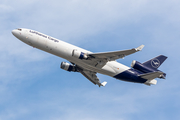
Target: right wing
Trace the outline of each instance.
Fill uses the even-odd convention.
[[[144,46],[145,45],[142,45],[137,48],[135,48],[127,50],[116,51],[110,52],[96,53],[92,53],[88,54],[88,56],[96,59],[101,59],[109,61],[113,61],[120,58],[124,58],[126,56],[142,50]]]
[[[111,52],[95,53],[91,53],[87,54],[89,60],[92,60],[87,64],[90,64],[96,67],[101,68],[109,61],[113,61],[120,58],[124,58],[126,56],[142,50],[144,46],[145,45],[143,45],[139,46],[139,47],[127,50],[115,51]],[[86,62],[88,62],[87,60]]]
[[[100,81],[96,75],[96,73],[95,72],[84,70],[80,70],[82,71],[78,71],[89,80],[96,85],[96,84],[100,86],[98,87],[103,86],[104,86],[108,83],[104,81],[103,83],[100,83]]]

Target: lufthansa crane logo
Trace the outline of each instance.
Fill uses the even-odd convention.
[[[152,67],[157,68],[160,66],[160,61],[157,59],[153,59],[151,62]]]

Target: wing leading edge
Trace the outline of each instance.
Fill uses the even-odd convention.
[[[90,58],[101,59],[109,61],[113,61],[120,58],[124,58],[126,56],[142,50],[144,46],[145,45],[143,45],[139,46],[139,47],[127,50],[118,51],[110,52],[95,53],[88,54],[88,56],[92,57]]]

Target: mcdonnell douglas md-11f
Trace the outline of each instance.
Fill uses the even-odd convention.
[[[65,59],[69,61],[71,63],[63,62],[61,63],[60,68],[61,68],[67,71],[78,72],[79,72],[83,75],[89,80],[96,85],[96,83],[99,87],[101,86],[105,86],[107,82],[103,82],[101,83],[96,74],[99,73],[113,77],[120,80],[137,83],[143,83],[147,85],[151,85],[151,84],[155,85],[158,81],[154,79],[156,78],[161,78],[165,79],[166,75],[165,73],[157,69],[167,58],[166,56],[162,55],[160,55],[154,58],[143,63],[134,60],[131,64],[131,68],[117,62],[116,60],[139,51],[141,51],[144,46],[145,45],[142,45],[136,48],[125,50],[109,52],[95,53],[93,53],[89,51],[73,45],[57,39],[44,34],[33,30],[20,28],[21,29],[18,29],[12,30],[12,34],[20,40],[25,43],[29,45],[55,55]]]

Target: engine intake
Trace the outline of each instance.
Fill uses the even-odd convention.
[[[137,61],[133,60],[131,64],[131,67],[145,73],[151,72],[155,71],[154,70],[144,65]]]
[[[82,52],[77,50],[73,50],[72,52],[72,56],[79,59],[87,59],[88,58],[86,54]]]
[[[131,64],[131,67],[144,73],[152,72],[159,71],[158,69],[156,70],[150,68],[144,65],[137,61],[133,60]],[[161,75],[157,78],[160,78],[165,79],[166,75],[165,73]]]
[[[68,63],[64,62],[62,62],[60,66],[61,69],[71,72],[71,71],[76,72],[77,72],[77,68],[74,66]]]

